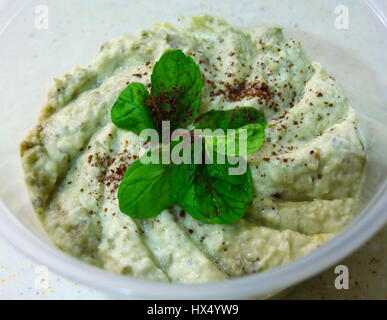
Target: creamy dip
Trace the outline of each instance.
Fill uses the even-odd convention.
[[[362,181],[365,156],[356,126],[356,117],[341,89],[319,64],[311,63],[298,41],[285,39],[280,27],[262,27],[246,32],[236,29],[224,21],[210,16],[193,17],[190,26],[177,28],[169,24],[159,24],[152,29],[132,35],[126,35],[104,44],[96,60],[88,68],[77,68],[60,79],[56,79],[38,124],[21,145],[22,162],[33,205],[52,241],[61,249],[83,260],[116,273],[150,280],[192,283],[215,281],[263,271],[296,259],[323,245],[351,221]],[[205,80],[201,112],[248,106],[264,111],[268,124],[266,142],[261,150],[248,157],[253,174],[256,197],[250,210],[243,220],[233,225],[208,225],[195,220],[176,207],[161,213],[156,219],[136,220],[121,213],[118,208],[117,189],[125,169],[145,152],[144,143],[137,135],[113,126],[110,117],[110,110],[122,90],[131,82],[140,82],[149,86],[153,66],[163,53],[170,49],[181,49],[198,63]]]

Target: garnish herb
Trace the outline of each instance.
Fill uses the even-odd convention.
[[[143,130],[150,128],[155,128],[149,111],[146,104],[149,96],[148,90],[143,84],[137,83],[131,83],[120,95],[112,109],[111,116],[113,122],[118,128],[130,130],[137,134],[138,134]]]
[[[266,121],[262,112],[254,108],[250,107],[243,107],[225,111],[212,110],[202,115],[195,120],[195,127],[199,129],[208,129],[215,130],[219,128],[223,130],[232,129],[238,129],[246,125],[257,123],[262,124]]]
[[[172,130],[192,125],[198,129],[237,129],[234,134],[223,136],[203,136],[204,141],[215,138],[214,150],[206,150],[207,153],[213,153],[216,157],[222,149],[226,155],[232,153],[229,141],[239,141],[238,136],[242,131],[247,134],[247,150],[245,155],[259,150],[264,142],[266,125],[263,113],[253,108],[247,107],[224,111],[211,111],[199,116],[203,82],[199,67],[191,57],[187,56],[180,50],[173,50],[165,53],[155,65],[151,79],[152,89],[150,94],[145,86],[139,83],[132,83],[121,93],[112,109],[111,115],[113,123],[118,127],[138,134],[145,129],[155,129],[160,130],[162,121],[170,121]],[[120,210],[131,217],[143,219],[155,217],[162,211],[176,204],[197,220],[213,224],[231,224],[240,220],[248,210],[254,197],[254,191],[250,167],[243,175],[229,175],[229,169],[235,166],[231,163],[219,164],[215,161],[211,164],[143,164],[140,158],[128,168],[119,187],[118,196]],[[233,151],[233,156],[241,156]]]
[[[181,50],[167,51],[156,64],[151,77],[152,86],[150,104],[151,112],[156,122],[156,126],[159,128],[163,120],[169,120],[171,124],[171,130],[186,127],[194,121],[199,114],[199,110],[202,94],[202,85],[203,83],[199,67],[194,60],[190,56],[186,56]]]
[[[121,211],[130,216],[136,218],[149,218],[156,217],[160,212],[173,206],[181,196],[192,183],[196,170],[195,165],[155,164],[149,164],[145,165],[138,160],[131,165],[131,166],[126,172],[120,185],[118,193],[119,205]]]
[[[188,213],[194,218],[200,221],[213,224],[232,224],[240,220],[246,213],[250,206],[254,196],[254,192],[250,168],[242,175],[229,175],[229,169],[232,165],[228,163],[224,164],[214,164],[200,165],[196,172],[195,179],[185,194],[179,199],[178,204],[182,209]]]

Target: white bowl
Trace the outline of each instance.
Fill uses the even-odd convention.
[[[0,169],[0,232],[4,238],[29,257],[46,266],[51,270],[75,281],[101,289],[112,295],[130,298],[180,299],[211,298],[221,299],[254,297],[265,298],[320,272],[347,256],[362,245],[384,226],[387,220],[387,155],[386,64],[387,54],[387,4],[385,0],[363,1],[341,0],[342,7],[334,0],[287,0],[190,1],[172,0],[168,1],[152,0],[141,1],[123,0],[68,0],[64,1],[50,0],[43,1],[49,12],[49,29],[40,29],[39,15],[43,13],[40,1],[28,0],[11,1],[5,0],[0,5],[0,140],[1,144]],[[211,284],[190,285],[159,283],[136,280],[126,276],[116,275],[86,264],[56,249],[48,240],[32,210],[23,181],[18,152],[18,144],[35,122],[53,77],[61,75],[76,65],[85,65],[92,60],[103,42],[123,33],[128,33],[148,27],[155,22],[168,21],[178,23],[177,17],[208,13],[223,17],[238,27],[247,27],[262,24],[281,24],[288,34],[302,41],[313,60],[321,62],[343,87],[359,115],[361,129],[369,155],[366,180],[361,197],[365,207],[349,226],[333,240],[314,252],[296,261],[263,273]],[[336,29],[339,16],[346,13],[347,7],[349,15],[349,29]]]

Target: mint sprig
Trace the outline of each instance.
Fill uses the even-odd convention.
[[[232,129],[238,129],[244,126],[255,123],[262,124],[265,122],[264,114],[260,111],[254,108],[250,107],[242,107],[229,110],[225,111],[213,110],[206,113],[202,115],[196,119],[194,124],[196,128],[201,129],[208,129],[215,130],[219,128],[223,130]]]
[[[215,164],[202,165],[198,166],[193,182],[185,194],[179,198],[178,204],[183,210],[187,212],[194,218],[205,223],[216,224],[232,224],[240,220],[245,214],[249,208],[254,197],[254,190],[250,168],[242,175],[229,175],[229,169],[233,166],[229,163],[223,164]]]
[[[194,60],[190,56],[186,56],[181,50],[167,51],[155,65],[151,78],[152,86],[150,104],[151,112],[156,122],[157,127],[160,128],[162,120],[169,120],[171,125],[172,130],[185,127],[192,123],[197,118],[202,95],[202,87],[203,83],[199,67]]]
[[[147,107],[147,99],[150,97],[147,89],[142,83],[131,83],[120,95],[113,107],[111,113],[111,117],[113,122],[118,128],[130,130],[137,134],[138,134],[143,130],[150,128],[154,128],[153,120]]]
[[[185,192],[192,183],[196,170],[195,165],[153,164],[148,164],[144,165],[141,161],[136,160],[126,172],[120,185],[118,193],[119,205],[121,211],[126,214],[134,218],[151,218],[155,217],[162,211],[173,206],[177,201]]]
[[[264,119],[264,114],[260,111],[251,107],[244,107],[225,111],[213,110],[200,116],[200,117],[196,119],[194,124],[196,129],[206,129],[215,130],[219,128],[226,132],[226,135],[203,135],[207,146],[211,146],[213,151],[233,156],[245,156],[259,150],[264,142],[265,138],[265,130],[267,125]],[[247,144],[245,153],[239,153],[239,137],[242,133],[242,131],[245,131]],[[227,133],[227,129],[234,129],[231,133]]]
[[[226,111],[211,111],[199,116],[203,82],[199,67],[191,57],[187,56],[180,50],[173,50],[165,53],[155,65],[151,79],[152,89],[150,94],[144,84],[132,83],[121,93],[112,109],[111,115],[113,123],[119,128],[129,130],[137,134],[144,129],[155,128],[160,131],[162,121],[170,121],[172,130],[192,125],[198,129],[237,129],[233,135],[222,137],[204,137],[204,141],[210,138],[217,139],[213,149],[206,152],[217,154],[221,148],[227,155],[229,151],[228,141],[233,141],[244,129],[247,134],[247,154],[258,151],[264,141],[266,124],[262,112],[250,107],[239,108]],[[183,164],[145,164],[139,159],[128,168],[119,187],[118,196],[120,210],[131,217],[143,219],[155,217],[162,211],[176,204],[197,220],[207,223],[218,224],[231,224],[240,220],[248,210],[254,197],[254,190],[250,168],[242,175],[230,175],[228,170],[234,166],[230,163],[218,164],[187,165]],[[225,141],[225,146],[220,146],[220,141]]]
[[[238,129],[232,131],[223,135],[213,135],[215,134],[208,135],[204,134],[203,136],[205,143],[205,148],[210,151],[234,157],[241,157],[246,156],[255,152],[259,150],[264,142],[265,138],[265,134],[266,124],[256,123],[258,124],[250,124]]]

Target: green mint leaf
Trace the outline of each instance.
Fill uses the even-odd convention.
[[[249,124],[258,123],[264,123],[265,119],[264,114],[260,111],[254,108],[250,107],[243,107],[225,111],[214,110],[204,114],[197,118],[195,122],[195,127],[198,129],[212,129],[210,130],[220,129],[224,130],[231,129],[237,129]]]
[[[233,166],[229,164],[220,165],[216,164],[204,165],[199,165],[193,183],[183,196],[179,200],[178,205],[194,218],[200,221],[211,224],[232,224],[238,221],[245,215],[251,204],[254,196],[254,191],[251,172],[248,166],[246,173],[242,175],[229,175],[229,168]]]
[[[261,123],[255,123],[257,124],[253,124],[245,126],[237,130],[246,130],[247,132],[247,155],[255,152],[261,149],[261,148],[265,141],[265,130],[267,126],[267,123],[259,124]],[[241,156],[245,154],[243,154],[236,154],[236,156]],[[239,141],[238,137],[236,137],[237,139],[235,140]]]
[[[139,134],[142,130],[150,128],[155,128],[146,104],[149,95],[148,90],[143,84],[137,83],[131,83],[128,87],[123,90],[113,107],[111,113],[112,122],[119,128],[129,130],[137,134]]]
[[[194,165],[155,164],[143,164],[140,159],[133,163],[127,170],[120,185],[118,192],[118,196],[120,211],[134,218],[145,219],[155,217],[162,211],[171,207],[176,204],[177,200],[191,184],[195,174],[196,168]]]
[[[151,79],[152,87],[150,103],[148,104],[156,125],[159,129],[161,126],[161,121],[170,120],[172,130],[179,128],[184,128],[193,122],[198,115],[201,101],[203,80],[202,80],[199,67],[196,63],[190,56],[186,56],[181,50],[173,50],[165,53],[156,64],[153,71]]]
[[[268,124],[264,123],[254,123],[242,127],[233,131],[232,133],[228,133],[225,135],[203,135],[205,143],[205,148],[210,152],[214,152],[232,156],[236,157],[249,155],[259,150],[265,141],[265,130]]]

